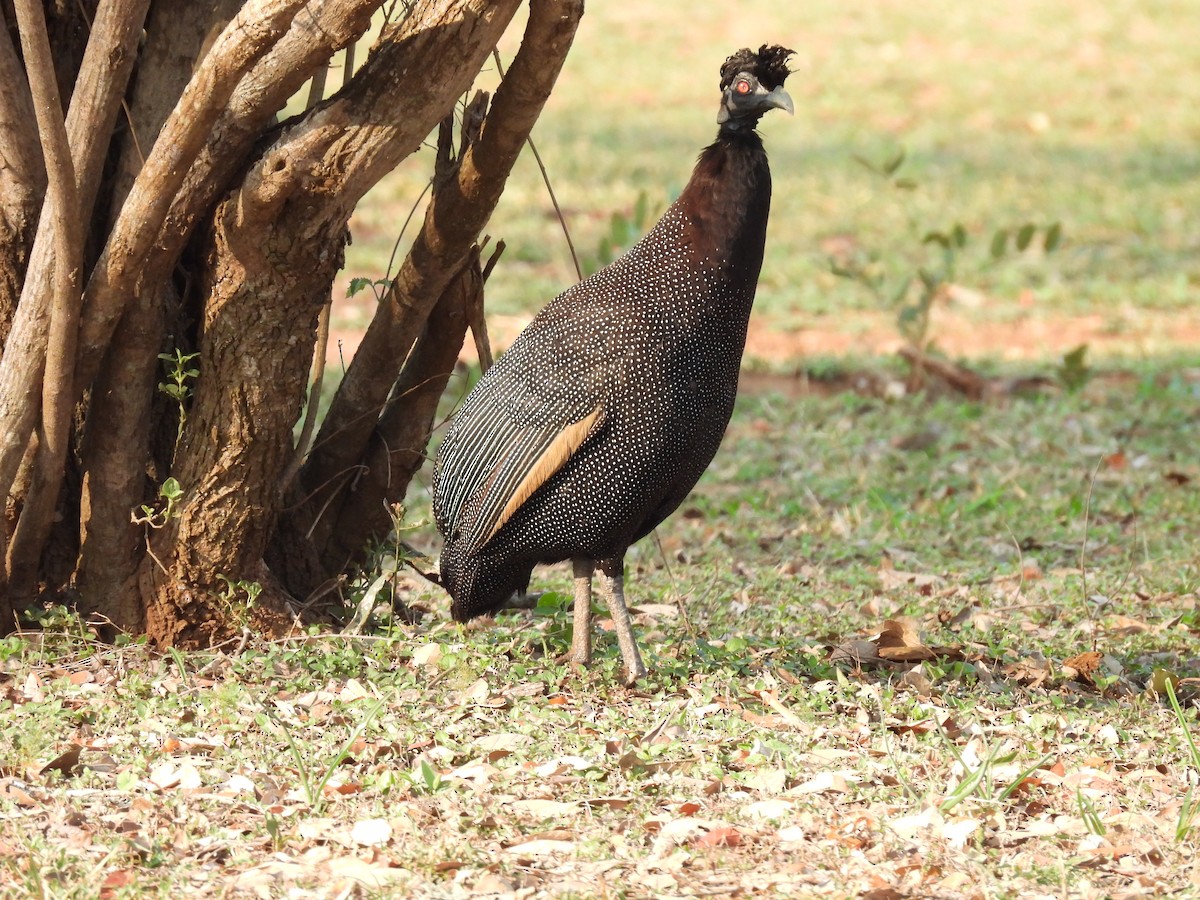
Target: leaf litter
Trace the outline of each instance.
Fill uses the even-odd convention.
[[[583,674],[553,661],[570,640],[564,618],[525,611],[482,629],[392,624],[371,635],[315,635],[240,651],[159,656],[139,644],[104,647],[79,628],[9,637],[0,647],[0,894],[45,897],[50,884],[86,895],[403,896],[671,896],[720,895],[1129,897],[1200,890],[1196,853],[1200,754],[1194,753],[1199,506],[1192,480],[1170,479],[1196,440],[1167,394],[1140,405],[1141,447],[1129,446],[1128,402],[1066,398],[996,408],[829,398],[793,405],[757,398],[738,412],[726,449],[661,544],[669,566],[653,547],[631,553],[630,594],[655,675],[631,691],[620,686],[614,642],[601,637],[597,669]],[[891,437],[936,414],[939,455],[896,447]],[[1103,481],[1080,445],[1108,456]],[[1126,465],[1104,447],[1119,432]],[[1166,701],[1168,689],[1182,697],[1182,720]],[[1138,529],[1129,528],[1129,498],[1137,498]],[[1028,496],[1040,496],[1045,515],[1029,512]]]

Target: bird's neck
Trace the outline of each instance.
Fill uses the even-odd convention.
[[[751,300],[762,264],[771,191],[771,177],[765,151],[760,137],[751,129],[738,130],[722,129],[716,141],[701,153],[690,180],[676,203],[685,216],[684,240],[703,261],[704,267],[747,291]]]

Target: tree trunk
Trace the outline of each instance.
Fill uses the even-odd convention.
[[[229,584],[255,582],[265,571],[262,559],[279,505],[279,481],[292,453],[292,429],[302,408],[320,298],[341,265],[348,216],[362,193],[417,147],[466,88],[514,13],[517,4],[477,0],[450,5],[419,4],[402,24],[386,29],[368,63],[346,89],[282,135],[251,169],[240,188],[217,212],[200,345],[200,379],[174,469],[185,493],[177,515],[152,537],[152,556],[141,564],[140,581],[147,604],[147,630],[154,641],[166,644],[206,644],[227,635],[238,619],[222,606]],[[285,595],[269,584],[249,612],[260,629],[276,631],[291,622]],[[421,70],[437,89],[421,94],[399,91],[404,72]],[[447,45],[457,47],[456,58],[444,52]]]
[[[374,542],[384,539],[392,525],[391,507],[403,499],[413,475],[421,468],[439,402],[456,363],[468,327],[468,309],[482,300],[483,285],[477,247],[463,268],[443,292],[407,360],[381,416],[359,475],[342,494],[340,508],[325,511],[335,525],[321,557],[324,573],[341,572],[364,562],[365,553]]]
[[[0,634],[12,626],[14,593],[74,598],[122,630],[144,630],[160,645],[210,645],[246,628],[280,634],[296,621],[290,598],[305,582],[338,574],[388,529],[387,504],[398,503],[421,460],[437,402],[466,332],[465,305],[481,303],[477,239],[559,71],[582,11],[582,0],[532,0],[523,45],[485,118],[485,102],[471,108],[464,131],[478,137],[451,167],[443,154],[432,206],[413,254],[403,268],[334,417],[343,424],[356,407],[369,412],[343,433],[325,428],[318,451],[301,470],[293,433],[305,401],[317,321],[341,265],[349,215],[365,192],[421,144],[470,87],[521,0],[422,0],[404,5],[375,0],[220,0],[212,5],[169,0],[83,0],[40,27],[37,0],[0,0],[0,488],[6,511],[0,535]],[[337,94],[279,125],[274,117],[297,90],[365,32],[382,7],[402,17],[383,24],[370,56]],[[300,503],[320,472],[342,460],[367,473],[352,493],[336,478],[330,492]],[[169,355],[182,375],[177,382],[165,373],[159,355]],[[61,102],[45,99],[54,84],[74,91]],[[42,141],[31,124],[33,83]],[[390,351],[386,364],[371,372],[370,363]],[[19,30],[7,10],[22,10]]]
[[[46,185],[46,175],[35,133],[29,126],[34,117],[32,101],[19,60],[6,30],[0,28],[0,348],[7,342],[22,284]],[[0,26],[4,18],[0,12]]]
[[[157,354],[171,351],[165,344],[168,330],[178,336],[172,346],[190,346],[178,294],[170,278],[163,278],[160,288],[142,290],[120,319],[91,396],[89,412],[93,421],[104,424],[86,431],[81,451],[83,474],[80,521],[81,542],[76,583],[84,610],[93,611],[107,607],[108,617],[117,628],[134,631],[143,625],[143,612],[136,586],[136,571],[143,554],[143,527],[132,521],[129,512],[154,500],[146,471],[156,430],[152,415],[162,366]],[[143,76],[136,79],[130,104],[130,128],[123,140],[111,190],[107,228],[111,228],[141,169],[145,148],[149,148],[193,74],[195,62],[237,12],[233,0],[211,5],[178,0],[157,5],[148,21],[141,65]],[[160,420],[179,414],[159,403]],[[169,470],[170,458],[159,460],[161,472]]]

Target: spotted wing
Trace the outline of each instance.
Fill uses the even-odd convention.
[[[605,410],[602,396],[590,386],[602,381],[594,376],[607,368],[598,344],[564,340],[563,330],[579,328],[579,319],[550,316],[538,318],[477,384],[454,419],[438,454],[434,477],[434,511],[440,531],[450,540],[461,541],[464,548],[475,551],[485,546],[550,477],[560,470],[578,449],[604,426]]]

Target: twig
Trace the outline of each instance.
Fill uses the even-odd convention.
[[[582,269],[573,243],[565,217],[559,204],[545,165],[531,135],[525,138],[540,172],[564,235],[578,279],[583,280]],[[499,51],[493,49],[493,55],[499,73],[502,79],[505,74]]]
[[[965,367],[938,357],[931,356],[915,346],[905,345],[899,349],[899,354],[913,366],[915,370],[919,369],[937,376],[972,400],[979,400],[986,396],[991,388],[989,380]]]

